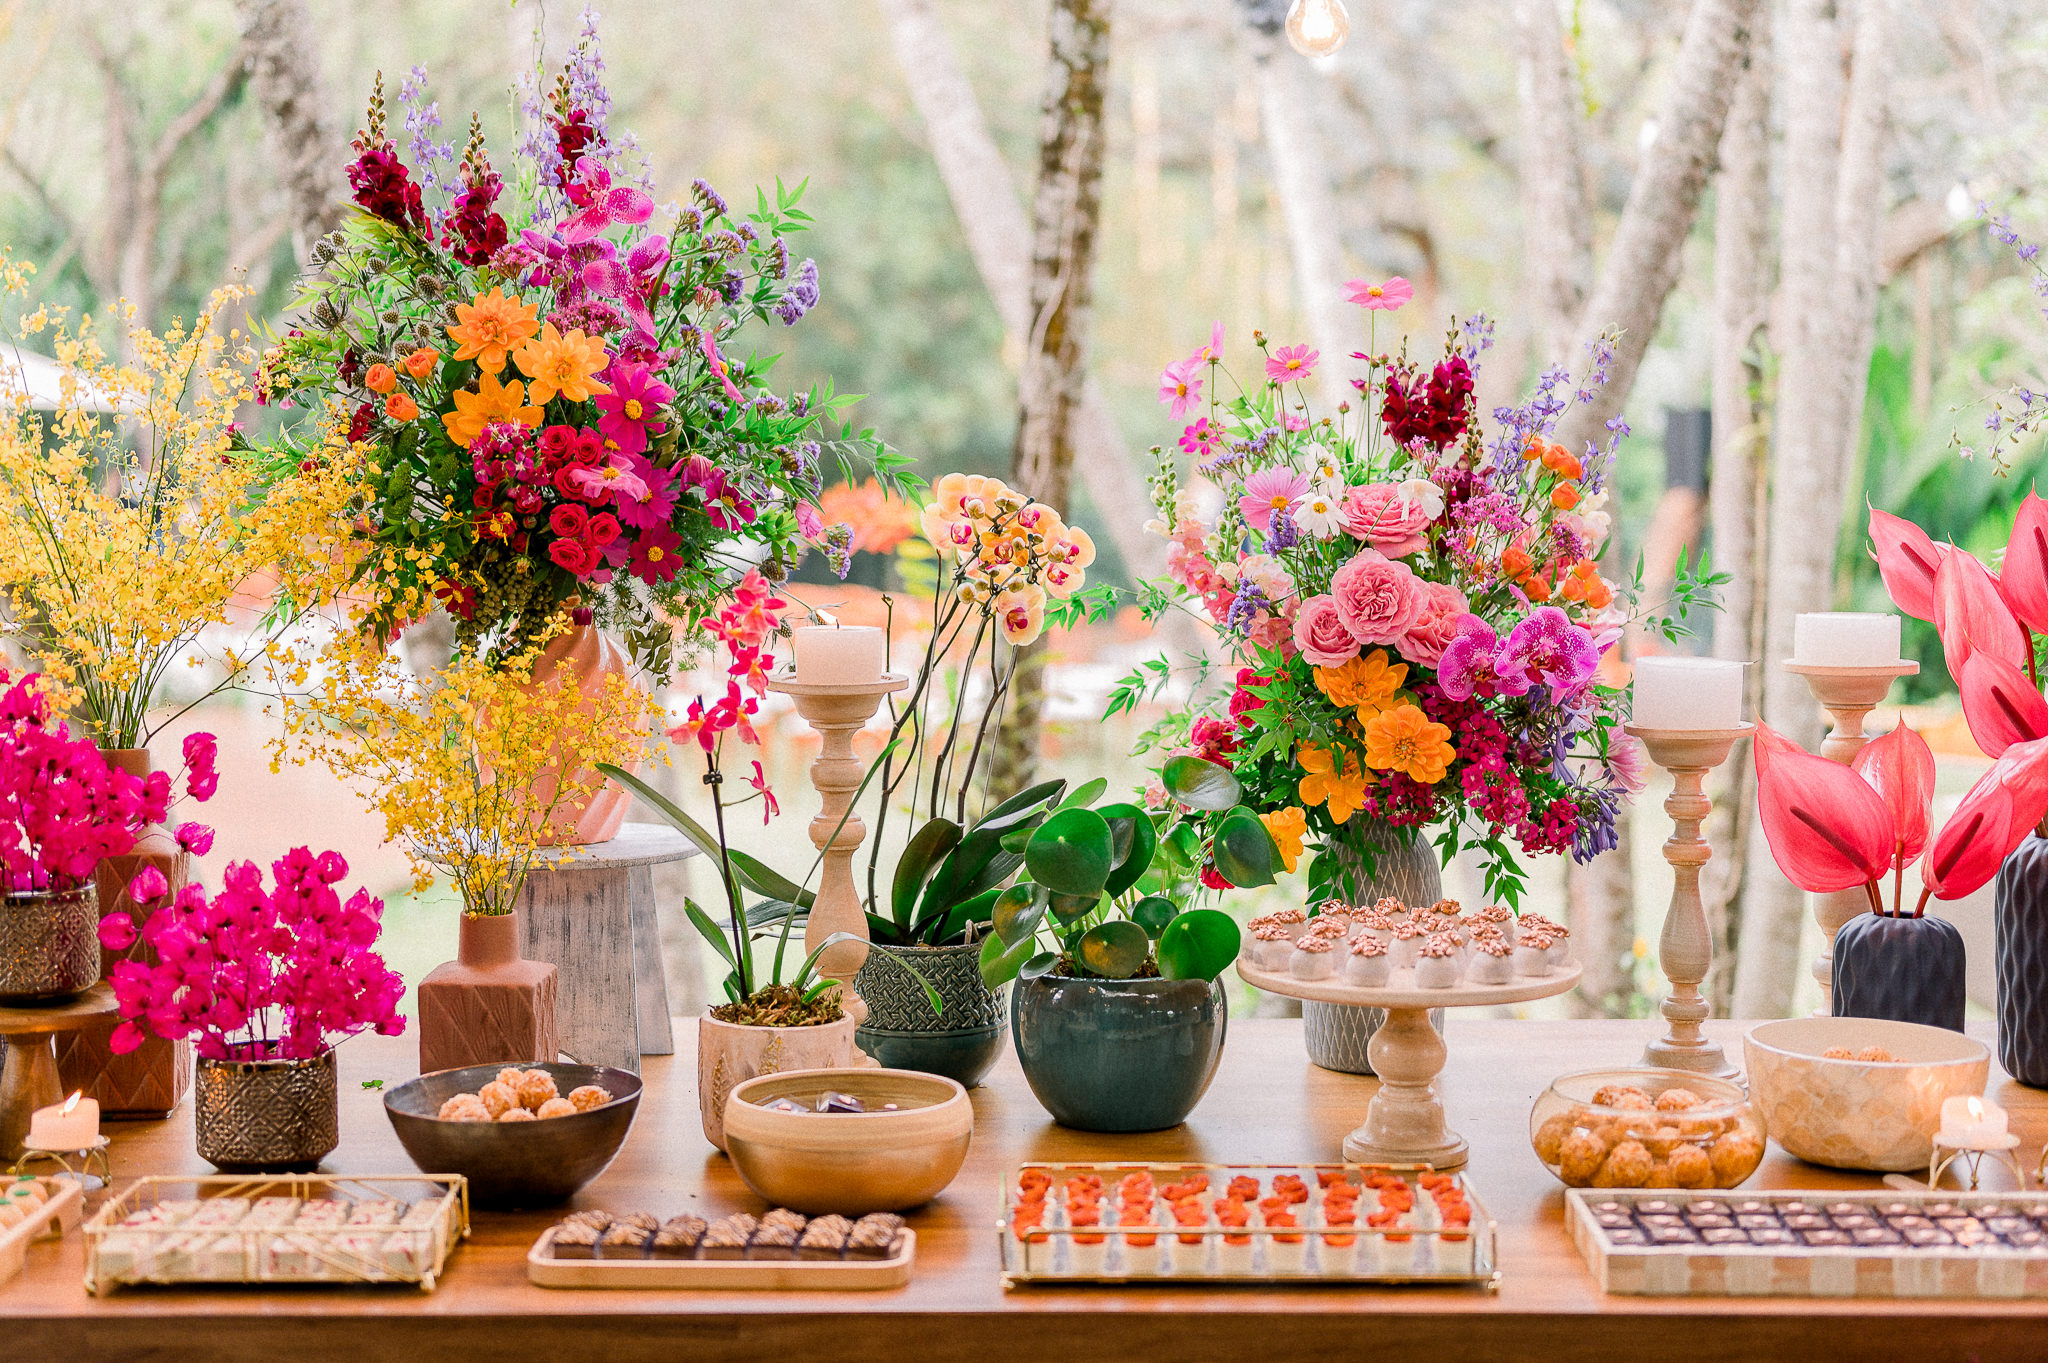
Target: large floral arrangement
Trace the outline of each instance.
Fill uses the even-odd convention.
[[[1354,400],[1323,416],[1312,411],[1304,386],[1324,359],[1306,346],[1274,346],[1256,332],[1259,369],[1229,397],[1220,323],[1207,346],[1164,371],[1160,396],[1185,426],[1154,480],[1158,532],[1168,536],[1171,584],[1151,589],[1148,614],[1190,602],[1222,636],[1235,665],[1225,687],[1196,684],[1192,703],[1166,723],[1171,748],[1233,769],[1293,868],[1308,843],[1325,853],[1312,861],[1311,886],[1355,897],[1371,840],[1345,836],[1358,816],[1400,829],[1433,826],[1446,857],[1468,844],[1481,850],[1490,893],[1512,899],[1522,882],[1514,851],[1592,856],[1613,845],[1617,805],[1640,785],[1641,754],[1620,728],[1622,693],[1600,683],[1599,664],[1629,618],[1623,590],[1601,574],[1598,560],[1610,527],[1604,472],[1625,427],[1616,420],[1606,446],[1572,452],[1549,438],[1562,414],[1603,378],[1610,345],[1596,345],[1590,372],[1576,387],[1561,367],[1546,373],[1528,404],[1499,410],[1489,439],[1474,405],[1474,368],[1490,341],[1490,322],[1476,316],[1455,329],[1435,363],[1364,352]],[[1118,710],[1165,686],[1173,669],[1162,660],[1127,677],[1111,702]],[[1352,282],[1351,298],[1376,314],[1407,301],[1409,286]],[[1682,573],[1681,606],[1697,600],[1703,581]]]
[[[35,660],[61,705],[105,748],[139,748],[179,713],[258,674],[254,666],[338,588],[352,570],[347,554],[330,552],[350,514],[355,492],[344,457],[287,469],[266,484],[236,431],[235,412],[249,397],[253,351],[233,346],[215,327],[220,312],[240,295],[223,289],[190,324],[155,334],[121,321],[132,364],[113,363],[90,333],[65,333],[46,309],[22,319],[24,337],[50,331],[67,377],[55,413],[32,412],[25,391],[0,389],[0,592],[6,610],[0,627]],[[0,293],[18,294],[26,285],[27,267],[0,259]],[[177,711],[160,705],[168,681],[202,667],[204,680],[183,682]]]
[[[130,896],[151,914],[139,931],[128,913],[109,914],[101,923],[100,939],[109,949],[124,950],[141,937],[153,949],[154,961],[121,960],[109,976],[123,1020],[109,1037],[112,1051],[123,1054],[141,1046],[147,1032],[169,1040],[195,1038],[198,1054],[209,1059],[312,1059],[347,1037],[368,1030],[399,1036],[406,1022],[398,1010],[405,984],[373,948],[380,932],[383,902],[359,887],[344,903],[333,886],[348,874],[346,861],[332,850],[316,856],[302,846],[273,864],[274,889],[266,890],[259,868],[247,860],[228,866],[222,892],[209,901],[203,885],[188,885],[173,898],[161,870],[147,866],[130,884]]]
[[[750,320],[794,325],[819,299],[816,265],[792,263],[788,238],[806,228],[800,189],[758,194],[755,212],[738,214],[701,178],[686,205],[658,214],[648,181],[627,166],[628,136],[613,136],[594,33],[589,29],[548,101],[531,100],[510,180],[493,165],[475,119],[458,165],[432,135],[436,114],[414,104],[408,166],[387,125],[380,83],[347,173],[360,214],[313,250],[320,272],[305,287],[306,326],[283,339],[263,370],[267,400],[307,405],[374,451],[362,487],[369,579],[389,594],[375,623],[390,630],[431,593],[456,615],[458,642],[517,652],[571,599],[624,634],[638,661],[662,681],[671,669],[672,619],[694,624],[748,564],[764,560],[772,574],[814,544],[844,557],[846,531],[826,526],[815,505],[829,464],[867,463],[892,487],[907,461],[840,419],[850,400],[822,387],[783,396],[762,383],[770,361],[740,354],[737,334]],[[290,438],[280,445],[280,469],[307,457]],[[404,93],[421,100],[419,72]]]

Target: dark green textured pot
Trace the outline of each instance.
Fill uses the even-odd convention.
[[[979,1085],[1002,1052],[1007,1026],[1001,999],[981,982],[978,943],[952,946],[887,949],[922,974],[942,998],[943,1011],[935,1014],[922,988],[905,970],[879,958],[885,949],[875,948],[855,978],[855,990],[870,1007],[867,1019],[856,1032],[856,1044],[882,1066],[942,1075],[971,1088]]]
[[[1166,1129],[1182,1122],[1206,1092],[1218,1064],[1227,1031],[1228,1003],[1219,983],[1196,980],[1096,980],[1046,975],[1013,983],[1011,1009],[1018,1056],[1034,1094],[1055,1120],[1066,1126],[1097,1132],[1134,1132]]]

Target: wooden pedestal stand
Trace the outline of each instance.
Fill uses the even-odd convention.
[[[89,1027],[117,1013],[117,1003],[111,986],[102,981],[72,1001],[44,1006],[0,1008],[0,1038],[7,1039],[4,1067],[0,1067],[0,1168],[10,1164],[21,1156],[33,1111],[56,1103],[62,1099],[56,1052],[56,1036]]]

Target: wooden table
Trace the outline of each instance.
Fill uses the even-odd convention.
[[[1453,1017],[1445,1099],[1473,1150],[1468,1175],[1500,1221],[1501,1291],[1433,1288],[999,1287],[995,1230],[999,1182],[1016,1159],[1287,1160],[1334,1159],[1344,1134],[1358,1124],[1376,1082],[1308,1066],[1297,1021],[1236,1022],[1215,1085],[1187,1124],[1170,1132],[1125,1136],[1088,1135],[1055,1126],[1032,1099],[1011,1056],[975,1096],[976,1137],[966,1170],[942,1199],[912,1217],[921,1244],[914,1282],[897,1292],[823,1294],[563,1292],[528,1285],[522,1257],[553,1214],[477,1214],[472,1240],[456,1252],[441,1288],[430,1296],[402,1289],[197,1290],[127,1289],[97,1301],[82,1291],[82,1240],[32,1246],[24,1275],[0,1288],[0,1358],[28,1360],[174,1359],[436,1363],[504,1358],[602,1358],[606,1363],[880,1359],[927,1363],[1110,1359],[1278,1363],[1376,1355],[1418,1362],[1678,1358],[1694,1363],[1765,1359],[1910,1358],[1916,1363],[2048,1356],[2048,1304],[1612,1298],[1599,1293],[1562,1227],[1563,1192],[1529,1150],[1526,1115],[1534,1098],[1558,1072],[1634,1060],[1652,1023],[1474,1021]],[[676,1057],[649,1059],[639,1119],[615,1165],[577,1199],[580,1207],[713,1214],[758,1206],[701,1136],[692,1086],[694,1026],[683,1024]],[[410,1168],[364,1079],[402,1080],[413,1071],[412,1040],[366,1038],[343,1048],[343,1143],[328,1168],[371,1175]],[[113,1127],[116,1176],[206,1170],[193,1151],[190,1113],[182,1108],[167,1122]],[[2029,1165],[2048,1136],[2048,1096],[1998,1077],[1990,1093],[2009,1109]],[[1774,1147],[1750,1187],[1870,1188],[1876,1180],[1800,1165]],[[1739,1055],[1739,1025],[1709,1026]]]

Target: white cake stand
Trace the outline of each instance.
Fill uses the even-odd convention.
[[[1393,971],[1389,984],[1380,988],[1350,985],[1337,978],[1313,982],[1297,979],[1288,973],[1259,970],[1240,960],[1236,970],[1248,984],[1270,993],[1326,1003],[1385,1008],[1387,1021],[1371,1037],[1367,1053],[1382,1085],[1370,1102],[1364,1123],[1344,1139],[1344,1159],[1358,1163],[1427,1163],[1443,1171],[1466,1164],[1468,1143],[1449,1128],[1435,1081],[1448,1060],[1444,1040],[1428,1022],[1430,1009],[1505,1005],[1550,997],[1570,991],[1580,979],[1581,965],[1570,961],[1563,970],[1541,977],[1519,977],[1504,985],[1461,984],[1450,989],[1417,988],[1412,967]]]

